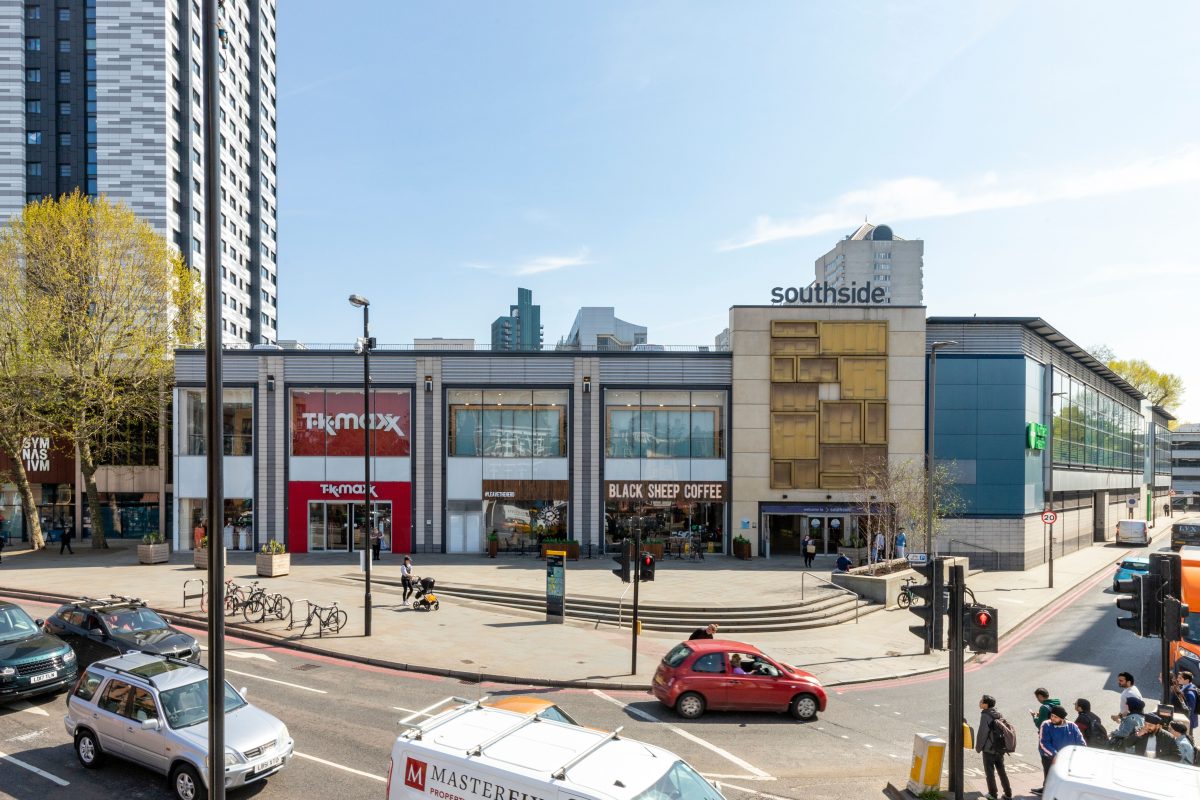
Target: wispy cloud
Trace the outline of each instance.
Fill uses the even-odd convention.
[[[729,251],[856,227],[866,214],[888,222],[960,215],[978,212],[1023,207],[1052,202],[1114,195],[1147,189],[1200,181],[1200,148],[1192,147],[1162,157],[1138,160],[1122,165],[1073,174],[1019,176],[1008,180],[992,171],[973,181],[957,186],[927,177],[904,177],[844,193],[833,200],[829,209],[810,216],[784,219],[761,216],[756,219],[750,233],[718,245],[718,251]]]
[[[298,96],[330,84],[336,83],[349,76],[355,72],[355,68],[344,68],[344,69],[293,88],[279,95],[279,99],[286,99]]]
[[[515,265],[507,266],[496,265],[483,262],[465,262],[462,266],[471,269],[482,270],[517,276],[524,276],[533,275],[556,271],[568,268],[593,264],[587,247],[583,247],[573,255],[545,255],[532,258]]]

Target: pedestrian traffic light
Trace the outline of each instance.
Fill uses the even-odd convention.
[[[627,540],[620,543],[620,550],[619,555],[615,556],[613,560],[620,564],[618,568],[612,570],[613,574],[619,577],[624,583],[630,583],[630,565],[629,544]]]
[[[1162,638],[1168,642],[1176,642],[1187,638],[1190,632],[1189,625],[1185,622],[1190,612],[1189,606],[1183,603],[1177,598],[1168,596],[1163,603],[1163,611]]]
[[[655,566],[655,560],[652,554],[648,553],[642,553],[640,557],[639,581],[645,582],[654,580]]]
[[[943,649],[944,629],[944,615],[949,612],[945,596],[943,566],[940,560],[913,567],[927,581],[923,584],[914,586],[911,591],[919,601],[911,604],[908,609],[925,620],[919,625],[910,626],[909,630],[921,639],[927,642],[932,649]]]
[[[981,605],[973,604],[964,607],[963,620],[964,646],[978,653],[998,653],[998,614],[997,609]]]

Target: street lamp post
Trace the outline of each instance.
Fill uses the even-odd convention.
[[[935,497],[934,486],[935,446],[936,374],[937,352],[941,348],[956,344],[956,341],[933,341],[930,346],[929,396],[927,414],[928,442],[926,459],[927,483],[926,489],[927,513],[926,519],[927,545],[931,551],[931,558],[937,558],[937,547],[934,535],[934,523]]]
[[[1054,398],[1067,396],[1068,392],[1054,392],[1050,394],[1051,402],[1048,410],[1049,422],[1047,426],[1047,460],[1049,464],[1046,489],[1046,509],[1054,511],[1054,496],[1053,481],[1054,473],[1053,450],[1053,423],[1054,419],[1053,404]],[[1054,588],[1054,523],[1050,523],[1048,527],[1048,588]]]
[[[364,636],[371,637],[372,607],[371,582],[372,552],[370,544],[373,525],[371,494],[371,431],[373,424],[370,407],[370,363],[369,354],[372,347],[372,342],[369,332],[369,299],[356,294],[349,297],[349,302],[354,306],[361,307],[363,311],[363,335],[362,339],[364,406],[363,421],[364,445],[364,499],[366,510],[366,520],[364,526],[363,556],[365,565],[364,626]]]

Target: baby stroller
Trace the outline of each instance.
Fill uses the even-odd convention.
[[[440,607],[440,603],[436,595],[433,591],[435,584],[435,580],[431,578],[414,578],[415,590],[412,606],[415,610],[436,610]]]

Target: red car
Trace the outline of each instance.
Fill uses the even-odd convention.
[[[768,657],[752,645],[734,641],[698,639],[680,643],[664,657],[655,674],[651,691],[661,703],[676,710],[679,715],[688,719],[698,718],[707,710],[756,710],[787,711],[798,720],[811,720],[826,709],[827,696],[819,680],[810,674]]]

